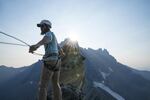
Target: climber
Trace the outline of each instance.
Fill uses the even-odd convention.
[[[48,20],[42,20],[38,25],[37,23],[37,27],[40,27],[41,31],[41,35],[44,35],[43,39],[36,44],[29,47],[29,53],[33,53],[33,51],[37,50],[40,46],[44,45],[45,50],[45,54],[42,59],[43,63],[41,75],[39,85],[38,100],[47,100],[47,98],[48,84],[50,79],[52,83],[53,93],[53,100],[62,100],[62,92],[59,83],[60,72],[61,64],[61,57],[59,57],[64,55],[64,54],[61,48],[58,43],[54,33],[50,30],[52,27],[52,25],[50,21]]]

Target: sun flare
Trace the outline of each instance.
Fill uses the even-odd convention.
[[[73,41],[78,41],[79,38],[78,37],[76,34],[69,34],[69,38]]]

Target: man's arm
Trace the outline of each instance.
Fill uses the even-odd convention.
[[[49,36],[44,36],[42,40],[37,43],[37,44],[30,46],[29,52],[32,53],[33,53],[33,51],[37,50],[40,46],[46,44],[50,42],[49,38],[47,37]]]
[[[48,37],[49,36],[44,36],[43,39],[36,44],[35,43],[35,47],[37,47],[37,48],[41,46],[42,45],[49,43],[50,41]]]

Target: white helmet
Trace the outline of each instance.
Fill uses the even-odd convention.
[[[47,25],[51,28],[52,27],[52,23],[48,20],[42,20],[38,25],[37,23],[37,27],[41,27],[41,25],[46,24]]]

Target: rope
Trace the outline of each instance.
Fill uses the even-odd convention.
[[[12,43],[4,42],[0,42],[0,44],[4,44],[13,45],[22,46],[26,46],[27,48],[27,45],[20,44]]]
[[[1,31],[0,32],[0,33],[7,36],[19,41],[25,44],[30,47],[31,46],[27,43],[15,37],[5,33]]]
[[[1,31],[0,32],[0,33],[7,36],[19,41],[23,43],[24,44],[26,45],[19,44],[13,43],[1,42],[1,44],[6,44],[15,45],[26,46],[30,46],[28,47],[32,46],[22,40],[18,38],[11,35],[5,33]],[[32,54],[42,56],[44,55],[39,53],[33,52]]]

